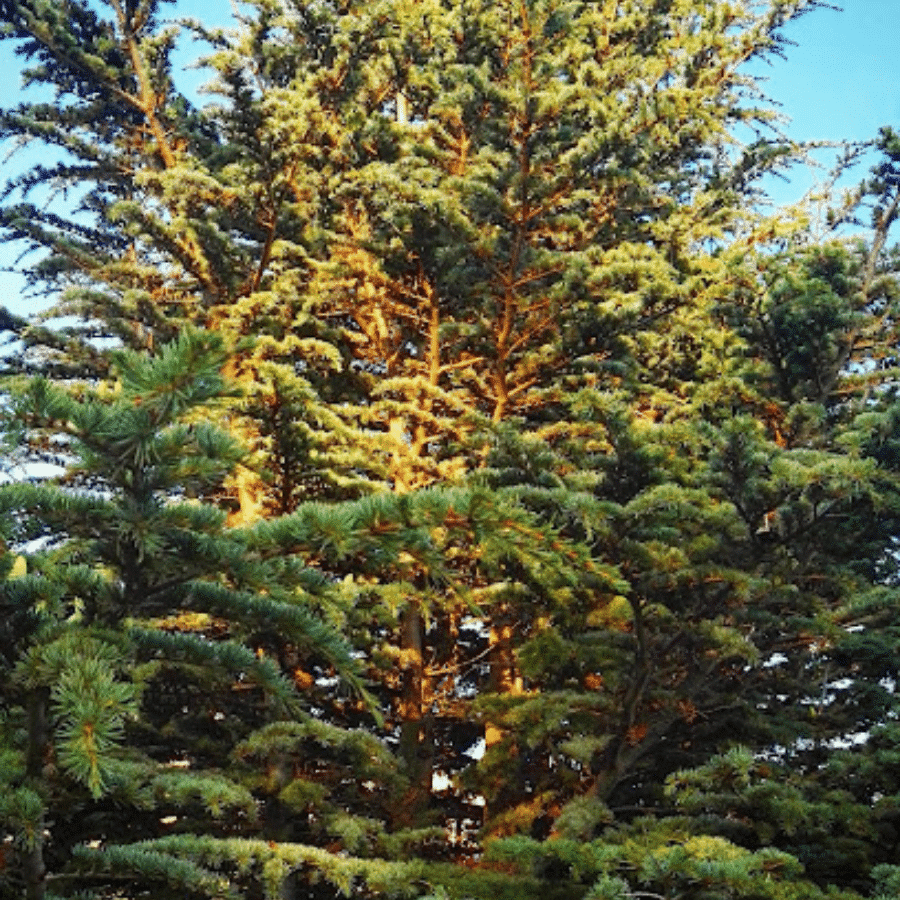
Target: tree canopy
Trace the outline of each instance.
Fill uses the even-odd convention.
[[[812,0],[461,0],[250,0],[232,30],[167,19],[163,0],[0,0],[0,23],[36,93],[0,110],[0,137],[41,148],[41,161],[9,179],[0,208],[2,238],[20,249],[27,282],[53,305],[34,319],[0,316],[12,339],[0,404],[6,478],[0,486],[0,898],[324,900],[328,898],[783,900],[890,898],[900,893],[898,733],[898,251],[890,233],[900,210],[900,138],[888,127],[873,141],[880,162],[820,224],[804,212],[764,212],[764,180],[801,152],[780,136],[775,112],[746,65],[782,51],[784,24],[827,4]],[[199,105],[181,89],[172,54],[183,33],[204,42],[210,101]]]

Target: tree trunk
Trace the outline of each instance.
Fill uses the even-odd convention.
[[[404,796],[396,817],[399,824],[413,825],[422,819],[431,798],[433,755],[428,720],[430,716],[427,678],[424,669],[424,622],[419,602],[409,601],[401,617],[401,654],[402,678],[399,708],[400,725],[399,743],[400,753],[410,780],[410,785]]]
[[[490,658],[490,691],[497,694],[520,695],[525,691],[522,677],[518,670],[515,658],[513,642],[513,626],[505,622],[500,623],[494,622],[491,626],[489,640],[491,649]],[[487,723],[485,730],[485,741],[488,748],[502,741],[503,731],[495,723]],[[500,611],[501,617],[504,611]]]
[[[45,765],[49,746],[49,729],[47,713],[48,691],[43,688],[36,688],[29,692],[27,700],[27,739],[26,775],[28,784],[39,793],[44,793],[39,789],[43,786]],[[44,817],[43,812],[34,824],[34,834],[22,857],[26,900],[44,900],[46,893],[46,869],[43,852],[44,838]]]
[[[496,611],[496,618],[491,623],[489,638],[489,658],[490,672],[489,691],[494,694],[518,696],[524,693],[524,683],[516,663],[514,649],[514,626],[503,619],[508,610],[501,608]],[[505,770],[505,784],[482,809],[484,823],[489,823],[495,808],[498,812],[519,802],[523,776],[521,751],[516,745],[509,748],[508,766]],[[487,751],[503,742],[507,731],[497,721],[488,721],[485,725],[484,739]]]

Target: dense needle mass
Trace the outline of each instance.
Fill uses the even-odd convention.
[[[761,179],[793,158],[745,64],[779,51],[783,24],[824,4],[811,0],[591,0],[325,2],[251,0],[233,31],[166,22],[160,0],[0,0],[0,21],[44,99],[2,109],[0,135],[41,147],[46,161],[9,180],[0,213],[3,238],[25,249],[25,276],[55,304],[39,321],[0,315],[0,325],[20,342],[6,362],[2,415],[10,480],[0,487],[0,838],[0,898],[372,898],[768,900],[894,896],[900,884],[897,700],[898,254],[890,233],[900,206],[900,139],[888,128],[876,140],[881,161],[857,193],[816,227],[806,213],[762,214]],[[199,109],[181,93],[170,59],[182,26],[207,42],[210,102]],[[865,239],[840,237],[844,222],[865,226]]]

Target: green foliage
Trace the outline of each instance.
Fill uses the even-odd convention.
[[[0,315],[21,342],[0,407],[8,470],[30,473],[0,487],[0,819],[14,862],[0,862],[0,895],[43,900],[45,866],[63,894],[279,898],[350,896],[568,900],[638,897],[810,900],[896,892],[898,577],[897,253],[889,238],[899,210],[897,134],[886,128],[875,143],[882,160],[852,200],[825,220],[871,224],[867,239],[813,235],[799,215],[766,217],[757,210],[761,180],[798,152],[768,133],[777,118],[744,64],[781,51],[783,24],[826,3],[805,0],[735,4],[724,0],[357,3],[252,0],[233,31],[164,23],[161,2],[0,0],[3,36],[18,45],[29,81],[55,97],[0,111],[0,135],[55,147],[59,155],[11,180],[0,209],[2,236],[27,250],[25,276],[56,305],[32,322]],[[198,110],[179,91],[171,56],[181,28],[206,42],[214,102]]]
[[[0,820],[11,833],[14,843],[28,851],[36,846],[44,812],[44,802],[42,797],[35,791],[27,787],[21,786],[7,791],[0,807]]]
[[[108,874],[125,874],[138,877],[150,883],[158,883],[172,889],[221,900],[231,900],[240,896],[229,884],[227,880],[210,870],[165,853],[155,852],[152,848],[111,846],[98,851],[82,846],[74,848],[73,855],[76,864],[85,875]]]
[[[34,860],[71,851],[76,868],[103,834],[103,852],[85,872],[129,873],[135,884],[159,882],[211,896],[230,896],[225,882],[188,861],[176,862],[134,850],[128,839],[155,832],[160,820],[189,823],[238,821],[251,833],[260,828],[258,798],[216,765],[227,762],[234,735],[216,749],[208,726],[197,730],[204,715],[250,735],[254,716],[261,721],[298,710],[301,701],[287,672],[253,646],[253,633],[272,625],[306,651],[334,661],[352,679],[358,679],[347,647],[309,606],[325,600],[329,582],[298,564],[254,552],[247,533],[227,527],[222,512],[196,498],[220,484],[238,458],[236,442],[209,423],[187,423],[224,396],[222,342],[201,332],[188,331],[154,357],[126,351],[115,355],[116,386],[81,387],[73,394],[39,379],[25,386],[8,412],[11,431],[31,443],[60,432],[65,436],[66,475],[52,482],[2,485],[0,503],[13,515],[12,534],[19,541],[47,536],[46,547],[25,554],[27,574],[17,572],[0,586],[3,609],[22,620],[7,658],[11,681],[3,702],[11,723],[2,746],[12,765],[6,767],[3,821]],[[215,685],[218,690],[193,709],[179,698],[172,710],[164,695],[167,685],[176,692]],[[262,715],[227,698],[248,688]],[[123,807],[108,822],[99,811],[107,797]],[[82,825],[48,823],[48,809],[58,819],[81,818]],[[129,824],[128,805],[144,812]],[[118,819],[121,839],[113,839]]]
[[[72,660],[54,681],[51,695],[52,711],[57,720],[57,751],[60,766],[75,778],[88,786],[93,796],[98,797],[105,791],[101,760],[124,736],[124,719],[136,712],[133,685],[116,681],[115,674],[99,660],[88,658]]]

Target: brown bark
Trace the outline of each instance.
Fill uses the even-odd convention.
[[[413,825],[420,821],[427,809],[431,794],[433,761],[433,751],[430,732],[430,691],[424,665],[424,621],[421,608],[417,601],[409,601],[401,617],[401,693],[398,711],[400,720],[399,729],[399,749],[410,783],[394,816],[398,825]]]
[[[514,630],[511,624],[504,622],[499,624],[495,622],[491,625],[489,643],[491,648],[490,661],[490,689],[493,693],[516,696],[524,694],[524,683],[516,663],[514,649]],[[489,722],[485,729],[485,746],[490,747],[500,742],[503,737],[503,731],[497,724]]]
[[[401,692],[398,712],[400,720],[400,753],[411,782],[396,817],[397,824],[412,825],[421,820],[427,811],[431,796],[434,761],[433,744],[431,734],[431,697],[430,680],[426,672],[424,655],[425,623],[420,601],[410,599],[403,611],[400,624]],[[388,426],[394,444],[393,461],[394,491],[404,492],[418,487],[414,460],[422,453],[428,437],[420,425],[412,435],[403,419],[394,416]],[[429,382],[435,387],[440,379],[439,305],[427,282],[423,280],[429,325]],[[408,103],[403,91],[397,91],[397,122],[402,125],[408,124]],[[430,399],[424,399],[426,410],[430,411],[432,404]]]
[[[45,689],[37,688],[29,692],[27,700],[27,733],[26,778],[31,787],[39,789],[44,779],[44,770],[49,750],[49,727],[47,713],[48,693]],[[44,845],[44,818],[42,814],[35,826],[30,844],[26,849],[22,857],[26,900],[44,900],[46,893],[46,884],[47,872],[43,853]]]
[[[232,479],[238,502],[238,509],[229,514],[227,521],[228,527],[237,527],[248,526],[262,518],[263,514],[263,502],[265,486],[259,475],[243,466],[239,466]]]

